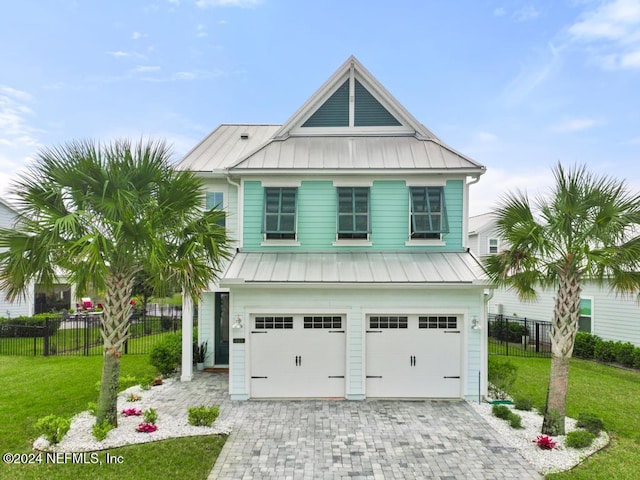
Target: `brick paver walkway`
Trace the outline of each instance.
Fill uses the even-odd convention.
[[[514,449],[504,446],[489,425],[465,401],[426,400],[414,401],[390,400],[342,401],[330,400],[280,400],[233,402],[227,398],[227,374],[197,373],[193,382],[176,383],[180,390],[167,396],[166,403],[178,409],[186,404],[220,404],[220,419],[231,423],[232,431],[210,475],[208,480],[273,479],[495,479],[529,480],[542,478]]]

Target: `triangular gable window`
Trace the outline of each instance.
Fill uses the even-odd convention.
[[[399,126],[402,124],[364,87],[356,78],[355,83],[355,111],[354,126]]]
[[[329,97],[302,126],[303,127],[349,127],[349,80],[347,80]]]
[[[302,124],[302,128],[309,127],[393,127],[402,126],[401,122],[381,104],[363,84],[352,76],[350,77]],[[349,82],[353,82],[354,107],[350,110],[349,99],[351,86]]]

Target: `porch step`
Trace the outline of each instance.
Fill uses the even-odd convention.
[[[216,373],[227,373],[229,372],[229,368],[227,367],[208,367],[204,369],[205,372]]]

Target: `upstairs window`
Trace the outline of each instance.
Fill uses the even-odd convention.
[[[210,210],[214,208],[221,210],[223,210],[223,199],[224,197],[222,192],[206,192],[206,210]],[[226,223],[225,218],[222,218],[217,224],[224,227]]]
[[[338,239],[368,239],[369,231],[369,187],[337,187],[338,199],[338,230],[337,235]]]
[[[410,187],[411,205],[411,223],[410,227],[411,235],[411,239],[441,239],[441,235],[448,232],[448,226],[444,198],[444,187]]]
[[[281,188],[265,187],[264,216],[264,233],[266,239],[290,239],[292,240],[296,238],[296,204],[297,188],[286,187]]]
[[[489,254],[497,254],[499,246],[498,239],[494,238],[490,238],[488,241],[488,250]]]

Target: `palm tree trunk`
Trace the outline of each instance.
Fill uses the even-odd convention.
[[[547,401],[541,433],[549,435],[565,435],[566,402],[568,386],[569,363],[573,351],[579,316],[581,287],[580,282],[580,275],[571,269],[561,273],[554,309],[554,316],[552,330],[552,362],[547,394]]]
[[[107,292],[105,300],[101,331],[104,343],[104,353],[101,385],[98,403],[96,424],[99,424],[106,420],[115,427],[117,423],[117,399],[120,371],[120,361],[122,346],[128,337],[128,321],[131,309],[130,301],[134,278],[132,274],[113,272],[107,279]]]

